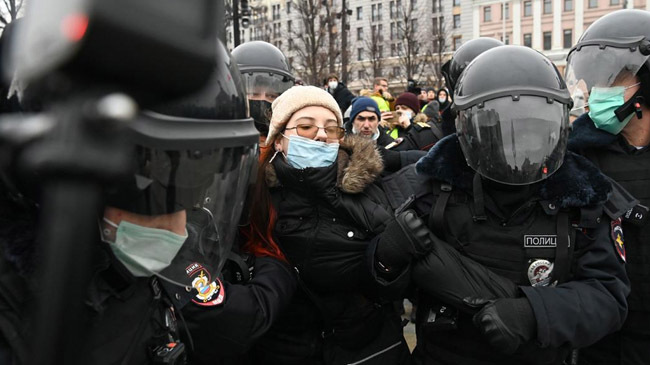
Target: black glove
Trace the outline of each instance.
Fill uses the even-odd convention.
[[[480,310],[474,315],[473,320],[474,324],[493,347],[506,354],[513,354],[522,345],[530,341],[534,338],[536,330],[536,323],[534,314],[531,306],[526,297],[520,298],[511,298],[492,300],[488,300],[481,298],[465,298],[465,302],[469,306]]]
[[[391,172],[398,171],[402,167],[400,154],[398,151],[388,150],[383,146],[377,145],[377,149],[379,152],[384,163],[384,170]]]
[[[412,279],[421,290],[433,297],[464,312],[474,314],[477,309],[468,307],[463,300],[468,297],[475,297],[488,299],[509,298],[515,298],[521,296],[518,286],[512,280],[494,273],[490,269],[468,257],[464,256],[452,246],[431,234],[432,250],[421,260],[413,265]]]
[[[384,231],[378,238],[379,240],[375,254],[375,258],[382,269],[387,272],[401,269],[408,265],[411,260],[420,258],[427,254],[430,249],[432,244],[430,236],[430,232],[423,221],[411,210],[407,210],[396,215],[396,217],[388,223]]]

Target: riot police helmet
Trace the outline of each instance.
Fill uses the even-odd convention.
[[[451,94],[453,94],[456,85],[462,72],[470,62],[480,54],[491,48],[504,45],[502,42],[496,39],[487,37],[481,37],[469,41],[461,45],[454,53],[451,59],[444,64],[443,65],[441,71],[445,80],[446,85]]]
[[[286,57],[278,48],[271,44],[263,41],[253,41],[241,44],[234,49],[232,54],[243,76],[243,80],[248,96],[251,116],[255,121],[255,125],[263,137],[268,133],[269,114],[272,102],[282,93],[294,85],[295,79],[291,72],[291,66]]]
[[[454,100],[458,114],[456,121],[457,133],[461,148],[469,166],[484,177],[502,184],[513,185],[526,185],[541,181],[555,172],[562,165],[566,149],[569,127],[568,119],[571,100],[568,90],[558,70],[550,60],[538,52],[524,46],[502,46],[486,51],[474,59],[466,68],[459,79],[454,96]]]
[[[575,98],[582,97],[586,99],[592,94],[593,88],[610,88],[620,86],[624,87],[640,82],[641,86],[635,95],[615,111],[619,121],[623,121],[634,113],[636,103],[650,104],[650,12],[645,10],[625,9],[610,13],[600,18],[589,26],[567,56],[567,65],[565,73],[565,79],[570,91]]]
[[[246,96],[239,70],[222,43],[217,40],[217,56],[211,76],[204,87],[195,93],[181,99],[142,111],[137,119],[130,123],[130,139],[133,151],[132,172],[122,180],[107,188],[106,205],[139,215],[158,216],[181,212],[186,216],[187,238],[171,264],[159,272],[150,272],[175,284],[200,289],[200,285],[210,285],[220,271],[236,237],[236,230],[253,170],[257,161],[258,133],[248,113]],[[145,265],[135,262],[136,267],[147,271]],[[202,274],[201,280],[197,279],[198,269]],[[147,253],[143,252],[143,260],[147,260]]]

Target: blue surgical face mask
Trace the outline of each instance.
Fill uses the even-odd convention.
[[[290,141],[286,155],[288,163],[295,168],[302,169],[310,167],[315,168],[331,166],[335,162],[338,155],[339,143],[327,143],[313,140],[296,135],[292,135],[288,137],[282,135]]]
[[[136,277],[148,277],[168,267],[188,237],[187,230],[183,236],[164,229],[159,229],[141,226],[122,220],[118,225],[104,217],[104,221],[111,227],[101,229],[102,240],[108,244],[118,260]]]
[[[620,122],[614,112],[625,103],[624,96],[625,90],[640,84],[638,83],[627,87],[593,87],[589,96],[588,102],[589,110],[589,115],[597,128],[604,130],[612,134],[617,135],[627,124],[635,114],[631,114]]]

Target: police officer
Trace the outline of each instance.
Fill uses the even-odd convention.
[[[246,246],[256,257],[254,271],[244,267],[239,273],[242,278],[229,281],[220,273],[236,239],[236,222],[240,215],[252,168],[257,162],[258,133],[246,111],[246,99],[238,71],[222,44],[217,42],[219,58],[207,86],[198,93],[181,101],[154,108],[130,123],[131,162],[132,170],[129,176],[106,187],[105,208],[98,218],[99,227],[97,241],[93,248],[93,271],[81,317],[88,323],[83,344],[85,362],[96,364],[184,363],[188,357],[194,363],[242,363],[238,358],[247,345],[267,329],[282,305],[293,293],[295,281],[280,252],[253,242]],[[31,304],[38,300],[38,284],[33,274],[41,261],[36,252],[34,238],[38,233],[36,222],[37,206],[18,192],[8,195],[9,189],[3,189],[0,269],[0,311],[0,357],[24,364],[35,345],[29,342],[32,317]]]
[[[496,39],[487,37],[480,37],[469,41],[461,45],[454,53],[451,59],[444,64],[441,69],[441,73],[445,79],[445,83],[450,95],[453,94],[457,83],[463,71],[472,60],[485,51],[498,46],[503,46],[502,42]],[[441,108],[439,109],[444,110],[441,115],[442,119],[442,128],[446,136],[455,132],[455,114],[453,107]]]
[[[420,291],[416,326],[418,342],[414,355],[418,363],[465,364],[497,364],[512,363],[561,364],[572,348],[589,345],[621,326],[627,311],[626,297],[629,289],[622,258],[614,238],[619,232],[618,217],[604,208],[611,186],[606,178],[587,160],[566,150],[570,96],[558,71],[548,59],[534,50],[518,46],[503,46],[486,51],[468,65],[456,86],[454,98],[458,111],[457,134],[444,138],[415,165],[389,177],[384,182],[385,189],[402,194],[388,194],[394,207],[412,209],[426,220],[436,237],[433,251],[414,266],[412,278]]]
[[[650,273],[650,246],[647,241],[650,234],[650,224],[646,218],[650,204],[650,155],[648,146],[650,141],[650,12],[639,10],[620,10],[602,17],[590,26],[570,52],[567,60],[566,79],[574,97],[587,99],[589,111],[574,121],[568,148],[585,156],[600,168],[602,172],[617,182],[641,202],[624,215],[622,225],[624,235],[619,235],[626,249],[627,262],[626,267],[631,283],[632,291],[628,297],[629,311],[627,319],[622,329],[590,347],[580,351],[580,364],[650,364]]]
[[[291,71],[291,67],[285,55],[276,47],[268,42],[260,41],[242,43],[233,50],[232,57],[237,63],[242,75],[249,102],[251,116],[253,119],[262,139],[266,138],[270,118],[271,104],[282,93],[294,85],[295,79]]]

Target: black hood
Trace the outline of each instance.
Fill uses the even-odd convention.
[[[606,201],[612,189],[611,185],[605,176],[590,162],[585,158],[567,150],[563,165],[552,175],[539,183],[539,194],[541,199],[551,202],[562,208],[581,207],[602,203]],[[416,165],[416,170],[418,174],[446,182],[472,195],[472,183],[475,172],[467,165],[456,135],[450,135],[437,142],[428,154],[419,160]]]

